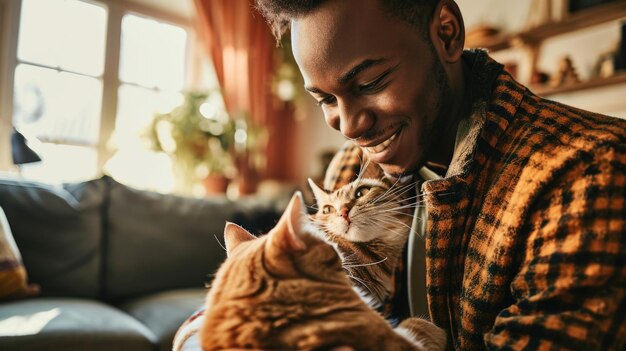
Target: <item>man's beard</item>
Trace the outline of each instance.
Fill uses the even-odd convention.
[[[432,118],[426,118],[424,128],[427,132],[422,135],[422,144],[416,146],[423,149],[422,159],[411,169],[407,170],[401,174],[394,176],[400,178],[412,174],[415,176],[419,170],[425,165],[429,157],[436,148],[435,142],[442,141],[446,128],[444,121],[446,121],[446,115],[452,110],[452,94],[448,78],[442,64],[436,54],[434,47],[432,47],[432,54],[435,59],[434,61],[431,80],[435,83],[436,89],[436,96],[435,103],[431,112]]]

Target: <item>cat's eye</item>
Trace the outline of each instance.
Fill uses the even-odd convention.
[[[367,186],[362,186],[358,188],[357,188],[355,192],[355,198],[358,199],[364,196],[369,192],[371,188]]]
[[[328,214],[333,213],[335,212],[335,208],[333,206],[327,205],[323,207],[322,212],[324,214]]]

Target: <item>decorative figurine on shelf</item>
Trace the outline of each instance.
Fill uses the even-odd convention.
[[[566,56],[561,59],[559,63],[557,72],[554,74],[550,83],[551,86],[556,87],[572,84],[580,82],[578,75],[571,59],[569,56]]]
[[[550,79],[550,76],[545,72],[536,69],[532,71],[530,82],[531,85],[543,85],[547,83]]]
[[[619,48],[618,45],[614,45],[614,49],[599,54],[594,66],[593,71],[595,77],[603,78],[607,78],[613,76],[618,68],[619,61],[619,56],[618,52]]]

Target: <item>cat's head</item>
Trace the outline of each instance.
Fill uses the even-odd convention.
[[[200,338],[204,350],[243,349],[296,349],[292,347],[310,339],[311,330],[325,324],[325,318],[331,314],[340,314],[345,310],[366,307],[353,290],[343,269],[341,260],[333,247],[321,239],[322,235],[308,220],[300,193],[295,193],[284,213],[274,228],[266,235],[255,237],[240,226],[230,223],[226,224],[224,236],[228,256],[217,272],[208,294],[204,320]],[[292,323],[297,328],[289,328]]]
[[[406,237],[412,216],[412,206],[408,201],[412,192],[412,184],[391,183],[388,179],[357,178],[356,180],[346,184],[333,191],[323,189],[309,178],[309,183],[317,203],[318,210],[312,217],[316,224],[322,228],[325,232],[352,242],[367,242],[377,239],[388,241],[399,237],[402,242]]]
[[[316,233],[317,229],[309,223],[300,192],[294,195],[282,216],[274,228],[266,235],[257,238],[243,228],[233,223],[228,223],[225,228],[224,236],[228,257],[218,272],[216,279],[220,279],[221,290],[235,292],[251,289],[247,285],[259,283],[264,280],[266,285],[269,276],[278,279],[308,279],[333,283],[348,283],[342,268],[342,263],[335,249],[321,239],[321,234]]]

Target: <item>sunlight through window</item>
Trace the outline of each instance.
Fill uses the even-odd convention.
[[[64,181],[85,180],[97,174],[97,151],[103,92],[102,75],[104,71],[104,59],[107,24],[107,9],[101,4],[73,0],[22,0],[17,56],[18,60],[14,78],[13,125],[33,142],[33,148],[41,155],[42,163],[22,165],[23,175],[29,178],[55,183]]]
[[[149,146],[144,140],[156,113],[168,112],[183,102],[181,91],[184,87],[187,40],[187,32],[180,27],[132,14],[123,16],[122,26],[119,79],[122,83],[118,91],[118,103],[114,135],[109,144],[116,149],[116,154],[105,166],[105,171],[124,183],[138,188],[172,193],[174,185],[172,165],[167,155],[149,150]]]
[[[0,337],[34,335],[38,333],[55,318],[61,314],[60,308],[54,308],[50,310],[39,312],[28,315],[16,315],[0,321]]]

